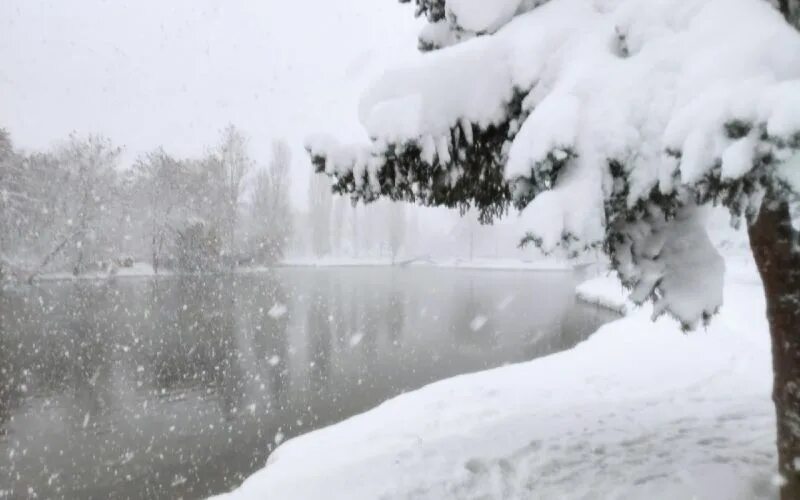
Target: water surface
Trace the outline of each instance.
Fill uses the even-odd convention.
[[[0,498],[197,498],[231,489],[264,464],[270,451],[283,440],[362,412],[393,396],[448,376],[527,360],[574,346],[614,315],[573,301],[576,276],[570,272],[482,271],[427,268],[282,268],[259,274],[65,282],[7,290],[0,295]]]

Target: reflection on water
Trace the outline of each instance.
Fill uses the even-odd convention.
[[[529,359],[573,346],[613,315],[573,302],[574,278],[570,273],[497,272],[431,269],[350,268],[346,269],[277,269],[266,274],[61,283],[0,293],[0,498],[195,498],[230,489],[265,463],[267,455],[281,440],[332,423],[369,408],[390,397],[444,377]]]

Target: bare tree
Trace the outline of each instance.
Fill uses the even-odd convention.
[[[56,229],[50,241],[50,251],[45,254],[34,274],[44,268],[59,255],[63,256],[76,275],[86,271],[91,259],[108,258],[107,249],[102,246],[102,237],[104,233],[101,229],[103,219],[109,215],[111,203],[115,196],[117,176],[116,168],[121,150],[111,144],[109,140],[100,136],[90,136],[82,138],[72,135],[66,143],[56,150],[55,157],[61,173],[58,202],[53,208],[54,214],[52,221]]]
[[[331,245],[333,253],[340,253],[342,249],[342,245],[344,226],[345,210],[346,200],[340,197],[335,197],[332,202],[333,204],[333,214],[331,222]]]
[[[144,226],[143,233],[149,244],[149,254],[154,271],[158,272],[163,256],[171,242],[174,242],[177,229],[183,226],[182,220],[185,216],[186,189],[184,189],[187,173],[180,162],[167,154],[163,149],[159,148],[139,158],[134,166],[135,186],[137,198],[136,202],[143,214],[139,217]]]
[[[392,202],[389,206],[389,244],[392,261],[394,262],[400,249],[404,245],[406,230],[406,220],[405,205],[400,202]]]
[[[272,151],[272,158],[268,168],[259,172],[254,182],[254,187],[250,213],[252,231],[255,235],[254,242],[254,252],[258,260],[263,263],[274,262],[283,256],[292,231],[292,221],[291,206],[289,197],[290,183],[291,150],[285,141],[278,140],[273,142]]]
[[[312,252],[317,257],[321,257],[329,253],[331,248],[330,233],[330,224],[332,201],[332,196],[330,190],[330,183],[323,177],[314,175],[310,178],[309,197],[310,219],[312,238]]]
[[[14,153],[10,137],[6,129],[0,129],[0,282],[7,271],[5,269],[11,266],[10,262],[13,242],[20,228],[20,218],[24,212],[21,207],[25,205],[25,195],[18,185],[22,171],[18,157]]]
[[[209,165],[216,174],[221,183],[222,223],[221,232],[227,246],[227,250],[231,255],[235,254],[235,230],[238,220],[238,210],[244,186],[243,180],[253,167],[253,161],[250,157],[247,148],[247,140],[242,132],[232,125],[228,125],[223,131],[220,144],[218,148],[209,160]]]

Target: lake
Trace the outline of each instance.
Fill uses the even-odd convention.
[[[616,315],[574,300],[574,288],[580,277],[571,272],[493,271],[433,268],[351,267],[343,268],[278,268],[261,273],[192,277],[132,278],[109,281],[63,281],[5,290],[0,296],[0,498],[198,498],[232,489],[265,464],[268,454],[283,440],[341,420],[375,406],[389,398],[446,377],[536,358],[574,346]]]

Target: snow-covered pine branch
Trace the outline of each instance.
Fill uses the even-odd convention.
[[[360,118],[373,141],[367,145],[342,145],[329,138],[312,138],[307,145],[316,168],[334,177],[334,190],[368,202],[383,197],[461,208],[478,207],[485,222],[504,213],[511,204],[521,210],[529,231],[526,239],[549,251],[561,246],[574,253],[597,246],[607,250],[636,300],[655,299],[657,315],[668,311],[689,327],[710,316],[720,306],[723,263],[705,235],[697,206],[710,201],[723,202],[736,216],[756,214],[765,189],[775,184],[777,165],[800,151],[800,36],[769,3],[762,0],[553,0],[526,10],[519,1],[510,20],[496,30],[423,56],[417,65],[389,72],[371,86],[361,100]],[[481,12],[485,19],[502,17],[512,2],[450,2],[425,2],[429,20],[432,6],[442,4],[446,14],[471,3],[496,12]]]
[[[496,0],[489,2],[482,0],[415,0],[417,17],[424,16],[428,22],[419,34],[419,48],[423,51],[435,50],[452,45],[473,37],[493,33],[506,24],[517,15],[527,12],[550,0]],[[403,3],[409,3],[411,0],[399,0]]]

